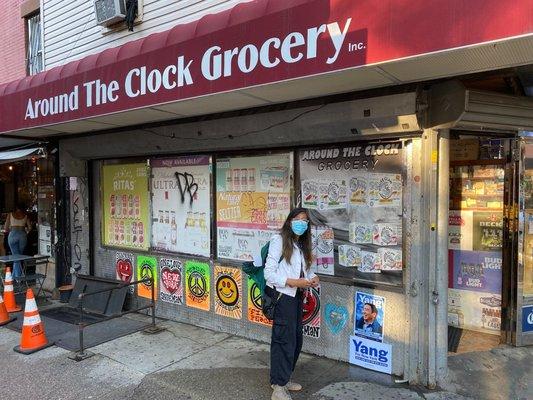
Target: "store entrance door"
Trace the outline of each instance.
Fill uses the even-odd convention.
[[[448,320],[448,351],[454,353],[488,350],[509,340],[510,313],[506,312],[512,301],[512,267],[515,263],[515,228],[509,224],[510,210],[516,209],[515,169],[512,154],[513,139],[477,136],[463,132],[454,132],[450,144],[450,183],[448,247],[449,251]]]

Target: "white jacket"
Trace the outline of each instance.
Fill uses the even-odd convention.
[[[275,287],[277,291],[295,298],[297,287],[290,287],[286,285],[287,278],[300,279],[300,272],[303,267],[304,277],[308,279],[314,278],[317,275],[305,268],[305,260],[302,252],[295,243],[290,263],[287,263],[285,259],[279,261],[282,256],[282,237],[278,234],[272,236],[269,247],[269,251],[264,270],[264,275],[268,286]]]

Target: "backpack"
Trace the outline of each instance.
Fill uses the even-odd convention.
[[[266,283],[264,275],[264,270],[269,250],[270,242],[267,242],[261,249],[261,254],[262,266],[255,266],[253,261],[247,261],[242,264],[242,271],[247,274],[247,276],[255,282],[261,294],[261,305],[262,311],[265,317],[270,320],[274,320],[274,311],[277,302],[282,295],[274,289],[276,296],[274,299],[265,293],[265,289]],[[279,262],[283,259],[282,255]]]
[[[248,277],[254,281],[259,289],[262,297],[266,283],[264,275],[264,269],[266,261],[268,255],[270,242],[267,242],[261,249],[261,258],[262,262],[261,266],[255,266],[253,261],[249,261],[243,262],[242,267],[242,271],[248,275]]]

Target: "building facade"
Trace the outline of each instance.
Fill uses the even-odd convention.
[[[440,2],[430,9],[424,1],[389,1],[259,0],[251,2],[194,1],[139,1],[139,14],[131,32],[121,23],[107,27],[97,26],[91,3],[54,1],[42,4],[45,73],[0,86],[1,132],[18,137],[45,138],[58,144],[58,167],[63,209],[68,215],[60,229],[69,238],[70,258],[58,271],[126,280],[151,275],[158,298],[157,311],[161,316],[268,342],[270,328],[258,309],[256,288],[240,269],[243,261],[251,259],[278,229],[292,206],[304,206],[311,210],[316,261],[312,267],[321,277],[321,289],[308,292],[305,310],[305,351],[378,369],[432,387],[445,380],[448,351],[453,349],[455,330],[487,343],[531,344],[529,311],[533,303],[529,246],[528,132],[533,130],[533,100],[526,96],[533,57],[533,1],[525,0],[506,5],[496,1]],[[357,327],[364,302],[376,305],[380,329],[369,334]],[[143,302],[153,288],[138,286],[129,301]],[[361,345],[385,352],[375,359],[360,354]]]

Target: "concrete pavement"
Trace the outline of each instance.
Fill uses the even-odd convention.
[[[90,348],[95,356],[79,363],[68,359],[69,351],[54,347],[26,356],[13,352],[12,347],[19,342],[19,333],[0,327],[0,375],[6,389],[0,395],[1,399],[97,399],[116,400],[121,399],[226,400],[269,400],[271,392],[268,383],[269,345],[172,321],[163,321],[159,324],[166,329],[154,336],[139,332]],[[531,367],[532,350],[507,348],[485,356],[482,362],[478,352],[468,363],[468,357],[449,359],[452,367],[450,384],[442,391],[430,391],[394,384],[391,377],[346,364],[302,353],[294,379],[304,385],[304,391],[293,395],[294,400],[413,399],[463,399],[467,398],[492,399],[528,399],[528,382],[532,382]],[[492,385],[498,385],[498,379],[510,379],[508,386],[499,384],[500,389],[496,394]],[[499,365],[491,369],[484,365],[490,362],[492,356],[499,358]],[[521,371],[503,374],[501,370],[511,368],[515,362]],[[490,383],[482,384],[478,379],[491,379]],[[146,319],[141,314],[132,317]],[[466,363],[468,368],[458,368]]]

